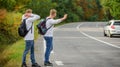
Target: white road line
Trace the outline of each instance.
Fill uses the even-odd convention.
[[[43,45],[44,53],[45,55],[46,47],[46,43],[44,37],[43,40]],[[55,51],[51,51],[52,55],[54,52]],[[43,60],[44,62],[44,57]]]
[[[52,49],[51,53],[53,54],[54,52]]]
[[[44,54],[46,49],[46,48],[45,44],[46,45],[45,39],[43,37],[43,41],[44,45],[43,43],[44,49]]]
[[[62,61],[55,61],[55,63],[59,66],[63,66],[64,65]]]
[[[46,43],[44,37],[43,39],[43,45],[44,53],[45,55],[46,45],[45,47]],[[44,62],[44,57],[43,60]]]
[[[103,43],[116,48],[120,48],[120,47],[110,43],[100,40],[96,38],[85,33],[81,31],[80,31],[82,34],[90,38]],[[76,27],[79,31],[81,25],[83,24],[81,24]]]
[[[46,43],[44,38],[43,41],[44,45],[43,43],[44,49],[44,54],[46,50]],[[53,54],[54,52],[52,49],[51,53]]]

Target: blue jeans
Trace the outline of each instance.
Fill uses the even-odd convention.
[[[35,62],[34,51],[34,40],[27,40],[25,41],[26,43],[25,50],[24,50],[22,62],[23,64],[26,63],[26,56],[28,53],[30,49],[30,56],[32,64],[37,63]]]
[[[46,42],[46,49],[45,54],[45,58],[44,62],[48,62],[49,60],[50,54],[53,49],[53,37],[48,37],[44,36],[44,38]]]

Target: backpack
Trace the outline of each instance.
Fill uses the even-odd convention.
[[[30,29],[28,30],[27,31],[26,20],[27,19],[23,19],[23,20],[18,29],[18,32],[19,36],[24,37],[25,37],[30,30],[31,28],[32,30],[33,23],[32,21],[32,25]],[[31,32],[32,34],[32,31]]]
[[[42,21],[39,21],[41,22],[37,25],[38,31],[38,33],[42,35],[45,35],[46,33],[52,26],[51,26],[48,28],[47,29],[46,24],[47,20],[52,18],[49,18],[47,19],[46,19]]]

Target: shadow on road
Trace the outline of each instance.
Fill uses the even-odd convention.
[[[120,38],[120,36],[116,35],[117,36],[112,36],[112,38]]]

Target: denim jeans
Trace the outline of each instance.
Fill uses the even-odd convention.
[[[35,62],[34,51],[34,40],[27,40],[25,41],[26,43],[25,50],[24,50],[22,62],[23,64],[26,63],[26,56],[28,53],[30,49],[30,56],[32,64],[37,63]]]
[[[48,62],[49,60],[50,54],[53,49],[53,37],[48,37],[44,36],[44,38],[46,42],[46,49],[45,54],[45,58],[44,62]]]

